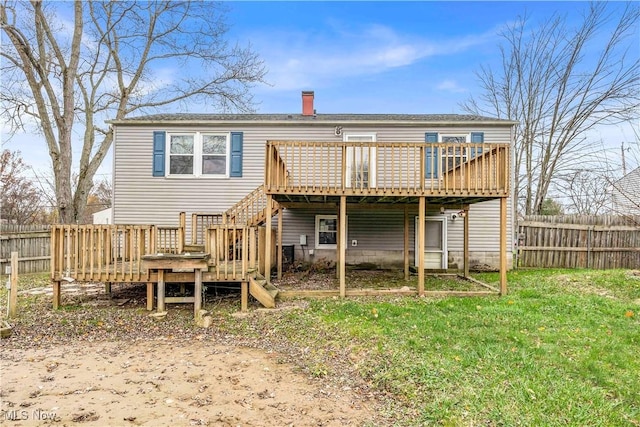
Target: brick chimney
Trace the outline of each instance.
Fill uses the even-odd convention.
[[[314,105],[314,91],[302,91],[302,116],[312,116],[315,114]]]

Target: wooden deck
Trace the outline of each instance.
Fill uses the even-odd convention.
[[[185,254],[182,250],[183,243],[176,237],[165,240],[160,227],[149,225],[57,225],[52,227],[51,234],[52,255],[51,260],[51,277],[53,281],[68,278],[84,281],[123,282],[138,282],[153,281],[154,277],[144,265],[144,258],[155,257],[160,263],[164,259],[169,267],[174,255]],[[258,268],[259,245],[257,227],[238,226],[230,224],[212,226],[207,229],[207,239],[203,246],[204,252],[210,255],[206,277],[215,280],[238,281],[247,280],[249,274]],[[180,228],[173,236],[184,236],[184,231]]]
[[[468,203],[509,196],[510,145],[494,143],[473,144],[469,143],[405,143],[347,142],[268,141],[266,151],[265,193],[274,196],[275,200],[295,202],[306,201],[326,201],[328,197],[348,196],[350,202],[357,200],[364,203],[396,203],[400,200],[422,197],[430,197],[445,202],[457,203],[464,200]]]
[[[339,296],[347,296],[345,277],[347,205],[356,204],[418,204],[417,263],[424,266],[424,228],[426,205],[458,206],[467,212],[469,204],[500,198],[500,294],[506,293],[506,201],[510,191],[510,145],[494,143],[404,143],[346,142],[268,141],[266,147],[264,183],[223,214],[192,213],[190,245],[186,244],[187,227],[185,213],[181,214],[176,228],[151,225],[57,225],[51,230],[51,277],[54,284],[54,308],[60,304],[60,281],[65,280],[104,282],[143,282],[150,288],[155,284],[174,283],[241,282],[244,308],[248,292],[260,300],[264,295],[266,307],[272,304],[263,291],[269,284],[273,258],[277,258],[278,276],[281,277],[282,253],[273,256],[276,245],[282,247],[282,214],[278,215],[278,234],[272,237],[272,217],[284,207],[293,208],[300,204],[316,203],[337,208],[339,226],[336,256],[340,281]],[[175,263],[191,251],[207,254],[208,262],[191,265],[187,261]],[[405,277],[408,273],[409,260],[408,217],[405,212],[404,241]],[[464,270],[468,272],[468,215],[464,215]],[[419,269],[417,293],[424,296],[424,269]],[[267,282],[258,284],[255,277],[261,271]],[[145,264],[145,258],[155,258],[153,268]],[[257,228],[263,221],[265,225],[261,234]]]

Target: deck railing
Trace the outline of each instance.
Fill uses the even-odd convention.
[[[216,280],[232,280],[236,279],[247,280],[248,273],[257,269],[258,265],[258,231],[257,227],[251,227],[244,225],[225,224],[209,227],[208,234],[207,242],[205,246],[205,252],[210,253],[210,263],[214,266],[213,272],[215,275]]]
[[[51,230],[51,273],[53,281],[67,278],[85,281],[148,281],[148,273],[142,270],[142,255],[157,252],[156,239],[157,227],[150,225],[54,225]]]
[[[246,196],[224,213],[224,221],[230,224],[254,226],[263,222],[266,218],[266,214],[267,198],[264,192],[264,186],[261,185]],[[271,215],[273,215],[278,208],[277,203],[273,203]]]
[[[68,280],[111,282],[147,282],[152,278],[142,263],[143,255],[162,253],[178,253],[179,233],[180,227],[160,227],[152,225],[54,225],[51,229],[51,278],[55,281]],[[221,224],[209,227],[206,231],[205,252],[211,254],[211,263],[214,267],[213,273],[216,280],[247,280],[250,273],[258,268],[258,228],[231,224]]]
[[[404,143],[356,142],[268,141],[266,148],[265,193],[272,194],[366,195],[376,196],[387,195],[410,196],[469,196],[480,195],[501,197],[509,194],[510,145],[499,143]]]
[[[213,225],[219,225],[223,223],[223,214],[197,213],[192,213],[191,224],[191,241],[192,245],[204,245],[206,241],[208,228]]]
[[[172,227],[158,226],[156,229],[156,240],[155,252],[157,253],[178,254],[183,252],[184,238],[184,228],[180,227]]]

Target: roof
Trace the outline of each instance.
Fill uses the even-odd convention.
[[[390,125],[429,125],[452,126],[472,123],[499,126],[511,126],[517,123],[516,121],[473,115],[449,114],[318,114],[310,116],[305,116],[301,114],[209,114],[176,113],[172,114],[159,114],[134,117],[108,121],[108,123],[116,125],[152,125],[163,124],[196,125],[233,123],[254,124],[292,124],[307,125],[314,124],[335,125],[348,123],[353,124],[377,124],[384,123]]]
[[[621,183],[627,181],[637,181],[637,186],[640,187],[640,180],[636,180],[638,179],[634,176],[640,177],[640,166],[639,166],[616,181],[614,182],[617,183]]]

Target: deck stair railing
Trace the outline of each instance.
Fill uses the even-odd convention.
[[[207,231],[210,226],[222,224],[224,215],[220,213],[213,214],[209,213],[192,213],[191,222],[191,245],[204,245],[207,238]]]
[[[254,226],[262,224],[266,220],[267,210],[267,198],[264,192],[264,186],[262,185],[255,189],[242,199],[226,211],[223,215],[223,221],[230,224]],[[273,216],[278,210],[277,202],[273,202],[271,215]]]

